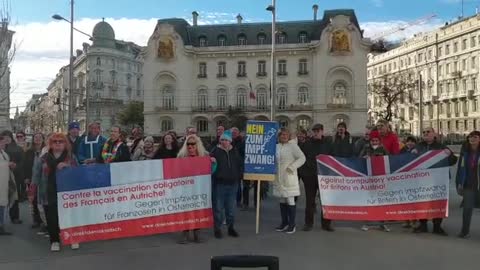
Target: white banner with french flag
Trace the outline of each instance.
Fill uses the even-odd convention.
[[[421,155],[405,154],[390,156],[374,156],[366,158],[340,158],[324,155],[317,156],[318,170],[318,178],[323,214],[325,218],[336,220],[382,221],[387,220],[412,220],[448,217],[449,177],[449,169],[447,159],[450,152],[441,150],[427,152]]]
[[[66,244],[147,235],[203,228],[209,228],[213,226],[211,191],[211,162],[209,157],[196,157],[172,159],[139,161],[117,163],[69,168],[58,172],[57,176],[58,206],[62,243]]]

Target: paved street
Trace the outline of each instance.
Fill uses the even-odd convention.
[[[2,237],[0,241],[0,270],[55,269],[184,269],[209,269],[209,260],[211,256],[230,254],[258,254],[279,256],[281,269],[392,269],[475,269],[479,266],[477,258],[480,254],[480,212],[476,211],[473,220],[471,238],[466,241],[455,237],[461,226],[461,211],[458,197],[451,189],[451,216],[445,223],[445,228],[452,235],[448,237],[438,237],[430,234],[416,235],[408,232],[399,225],[395,225],[390,233],[378,231],[361,232],[358,224],[346,223],[336,223],[337,230],[333,233],[326,233],[317,228],[312,232],[306,233],[300,231],[293,235],[277,233],[272,230],[279,220],[277,205],[272,198],[265,202],[260,236],[254,234],[254,211],[238,213],[238,228],[242,238],[234,239],[215,240],[210,230],[204,232],[209,241],[204,244],[178,245],[174,234],[83,244],[80,250],[75,251],[65,248],[61,253],[50,254],[48,240],[35,234],[27,225],[8,227],[16,234],[11,237]],[[303,224],[303,206],[298,215],[298,224]]]

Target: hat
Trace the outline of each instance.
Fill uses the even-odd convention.
[[[225,130],[227,131],[223,131],[225,132],[221,135],[220,140],[227,140],[231,142],[232,142],[232,134],[231,130]]]
[[[321,124],[315,124],[312,128],[312,130],[324,130],[324,126]]]
[[[68,130],[75,129],[80,129],[80,126],[78,122],[71,122],[70,124],[69,122],[68,129]]]
[[[468,137],[475,136],[479,136],[480,138],[480,131],[471,131],[473,132],[469,133]]]
[[[377,131],[371,131],[370,134],[370,140],[375,139],[373,138],[380,139],[380,133]]]
[[[337,128],[342,126],[343,127],[346,129],[347,129],[347,126],[345,122],[340,122],[339,124],[338,122]]]

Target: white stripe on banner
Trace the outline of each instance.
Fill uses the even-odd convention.
[[[123,162],[110,164],[111,182],[111,186],[151,181],[163,179],[163,160],[144,160],[146,161]]]

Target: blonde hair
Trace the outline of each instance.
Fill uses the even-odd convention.
[[[190,139],[194,139],[197,147],[198,156],[208,156],[209,154],[206,150],[200,138],[196,135],[190,135],[188,136],[187,136],[177,156],[177,157],[181,158],[182,157],[186,157],[190,156],[188,154],[187,143]]]

